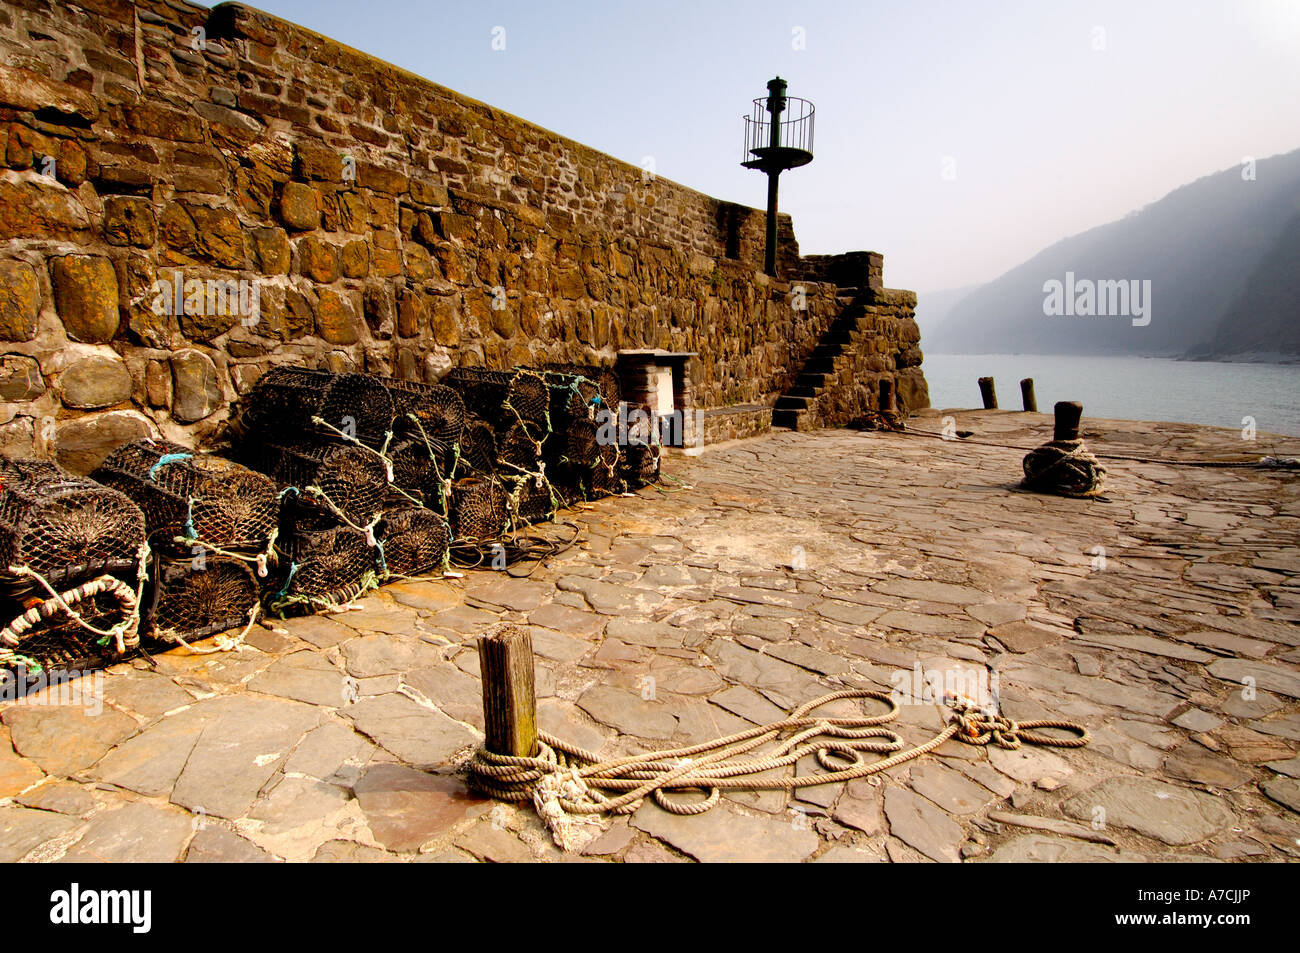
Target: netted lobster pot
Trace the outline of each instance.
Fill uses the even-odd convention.
[[[539,464],[543,458],[543,450],[546,433],[539,425],[525,421],[518,421],[504,431],[497,434],[497,456],[498,472],[505,476],[539,472]]]
[[[622,455],[616,445],[601,446],[597,465],[590,470],[585,482],[589,497],[593,499],[622,492],[623,486],[619,472]]]
[[[281,487],[297,489],[285,496],[285,514],[292,521],[314,518],[329,521],[337,518],[336,510],[348,520],[360,526],[367,525],[381,510],[389,491],[387,468],[379,457],[364,448],[349,444],[310,440],[289,444],[264,444],[252,451],[249,459],[257,458],[255,468],[270,475]]]
[[[598,389],[604,404],[616,414],[621,398],[621,390],[618,375],[612,367],[571,363],[548,363],[541,366],[543,371],[582,377],[594,383]]]
[[[517,526],[548,521],[554,517],[558,503],[552,495],[550,485],[543,481],[539,487],[537,479],[527,477],[517,481],[509,493],[508,502],[511,523]]]
[[[467,471],[476,476],[488,476],[496,473],[497,445],[495,432],[491,425],[481,419],[469,418],[459,438],[457,472]]]
[[[495,479],[466,478],[455,482],[452,491],[452,526],[458,540],[487,540],[499,538],[506,530],[508,521],[507,494],[501,484]]]
[[[265,548],[279,518],[279,499],[276,485],[269,477],[222,458],[190,452],[181,446],[163,441],[145,440],[125,445],[112,452],[92,475],[95,480],[130,497],[144,513],[146,529],[154,546],[178,551],[177,537],[183,536],[207,545],[226,549],[259,551]]]
[[[0,578],[22,590],[31,586],[8,571],[9,567],[22,566],[41,574],[52,586],[76,581],[91,573],[135,571],[145,536],[145,519],[139,507],[122,493],[68,473],[51,463],[6,461],[0,474]]]
[[[459,439],[466,417],[465,404],[460,394],[452,388],[444,385],[432,385],[392,378],[376,378],[389,394],[393,404],[394,418],[393,427],[396,432],[422,436],[444,448],[449,447]]]
[[[637,489],[658,482],[660,470],[660,447],[655,444],[648,445],[632,444],[622,448],[622,458],[620,464],[620,476],[630,489]]]
[[[459,367],[451,370],[443,379],[443,384],[456,390],[462,397],[468,411],[488,420],[498,428],[503,429],[520,420],[540,424],[545,432],[550,406],[550,390],[541,375],[534,371],[519,368],[509,371],[498,371],[481,368]]]
[[[540,373],[551,389],[550,414],[553,428],[558,429],[562,422],[580,419],[594,419],[597,412],[605,406],[603,396],[596,382],[583,376],[544,370]]]
[[[567,422],[556,430],[548,439],[547,446],[556,462],[564,462],[580,469],[586,469],[596,465],[601,455],[601,426],[591,419],[575,419]]]
[[[133,632],[126,642],[124,653],[119,653],[116,640],[90,631],[71,617],[55,599],[32,598],[24,604],[4,605],[4,612],[12,620],[0,634],[0,670],[10,670],[16,675],[25,671],[27,678],[19,681],[17,688],[21,691],[32,684],[31,679],[41,674],[84,672],[101,669],[133,654],[138,645],[138,638]],[[75,600],[72,594],[77,590],[61,589],[61,596],[70,603],[84,623],[102,631],[109,631],[133,617],[134,595],[116,595],[107,589]],[[118,593],[130,593],[130,588],[117,579]],[[35,620],[23,620],[23,615],[30,607]]]
[[[276,367],[262,376],[245,399],[241,425],[247,436],[272,442],[294,437],[304,431],[333,435],[332,427],[368,444],[379,446],[393,421],[393,401],[384,385],[374,376],[351,373],[336,374],[328,371],[293,367]],[[313,422],[318,417],[326,426]]]
[[[152,576],[151,598],[144,614],[143,632],[154,640],[167,643],[176,642],[178,638],[190,642],[231,630],[245,628],[260,597],[258,581],[252,569],[244,561],[210,554],[183,559],[163,555],[155,560]]]
[[[447,522],[430,510],[418,507],[404,507],[386,511],[383,518],[376,528],[378,537],[382,542],[382,564],[379,570],[395,576],[414,576],[430,572],[443,566],[447,558],[451,540],[450,529]]]
[[[441,495],[441,474],[443,470],[440,461],[421,440],[402,440],[390,446],[388,456],[393,468],[392,491],[387,498],[392,505],[401,505],[402,501],[433,507],[438,506]]]
[[[299,530],[290,535],[281,547],[281,571],[267,598],[267,606],[271,611],[283,614],[295,611],[311,612],[334,609],[355,599],[375,585],[375,548],[370,546],[364,534],[345,525],[317,530]]]

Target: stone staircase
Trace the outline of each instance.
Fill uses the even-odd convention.
[[[807,359],[794,383],[777,401],[773,409],[772,426],[799,430],[810,430],[820,426],[818,418],[818,401],[828,388],[837,384],[846,365],[852,362],[855,348],[864,338],[876,334],[874,317],[865,310],[872,297],[870,289],[841,288],[839,297],[843,310],[822,337],[818,345]]]

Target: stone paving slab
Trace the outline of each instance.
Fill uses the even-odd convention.
[[[1105,500],[1079,502],[1018,491],[1021,456],[1051,435],[1046,414],[937,411],[910,420],[929,436],[831,431],[767,436],[667,461],[665,484],[568,513],[582,531],[579,543],[522,580],[484,569],[457,578],[399,582],[361,600],[361,610],[263,623],[240,653],[192,656],[180,650],[110,669],[95,707],[52,703],[48,692],[0,707],[0,860],[419,862],[636,862],[1289,861],[1300,855],[1300,481],[1286,472],[1173,465],[1169,458],[1243,460],[1269,453],[1300,455],[1300,441],[1272,437],[1247,445],[1234,430],[1085,419],[1085,437],[1094,451],[1147,459],[1109,460]],[[924,697],[926,681],[992,690],[1009,717],[1080,719],[1095,736],[1087,749],[976,749],[951,740],[930,756],[846,786],[728,793],[711,813],[681,818],[647,802],[573,858],[558,852],[530,806],[498,804],[469,794],[458,769],[483,735],[475,637],[502,620],[529,626],[538,656],[539,719],[546,729],[605,756],[704,741],[779,717],[798,704],[845,686],[897,691],[905,702],[895,728],[911,744],[929,739],[942,725],[942,710]],[[991,821],[989,811],[1027,814],[1106,832],[1114,847]],[[939,439],[946,415],[971,441]]]

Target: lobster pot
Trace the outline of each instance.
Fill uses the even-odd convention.
[[[553,428],[558,430],[562,423],[581,419],[594,419],[596,412],[604,406],[603,396],[596,382],[583,376],[542,369],[541,375],[551,389],[550,414]]]
[[[431,510],[413,506],[392,509],[386,512],[376,528],[378,537],[382,540],[383,562],[379,569],[389,575],[414,576],[430,572],[443,566],[447,558],[451,541],[451,533],[448,523]]]
[[[367,525],[381,510],[389,491],[386,464],[374,453],[355,445],[315,440],[278,444],[265,443],[249,447],[249,464],[269,475],[283,488],[294,487],[298,492],[286,495],[284,513],[288,521],[332,522],[338,520],[335,508],[348,520],[360,526]],[[324,498],[309,491],[311,487],[319,488]]]
[[[392,491],[388,498],[391,504],[416,503],[431,507],[439,506],[442,494],[441,485],[442,461],[420,440],[405,440],[394,443],[387,452],[393,468]]]
[[[453,484],[451,509],[453,530],[458,540],[489,540],[499,538],[506,530],[509,516],[506,491],[495,478],[465,478]]]
[[[539,473],[539,465],[543,459],[543,449],[547,434],[541,427],[530,422],[521,420],[516,422],[497,435],[497,458],[498,472],[506,476]]]
[[[52,585],[71,584],[95,573],[136,573],[141,548],[145,540],[145,519],[139,507],[122,493],[70,474],[51,463],[5,461],[0,468],[0,576],[16,593],[33,590],[34,582],[7,572],[9,567],[22,566],[37,572]],[[41,587],[41,599],[49,594]]]
[[[458,472],[467,472],[471,475],[483,477],[496,473],[497,445],[495,430],[486,422],[476,418],[469,418],[460,436],[458,461],[456,467]]]
[[[0,635],[0,688],[15,687],[19,693],[40,685],[32,679],[39,674],[54,676],[98,670],[130,656],[138,646],[138,638],[132,633],[125,654],[118,654],[115,639],[105,639],[80,625],[53,599],[32,598],[24,604],[6,602],[3,609],[9,625]],[[100,592],[72,604],[84,623],[106,632],[127,620],[133,611],[111,592]],[[21,633],[16,631],[18,620],[29,607],[47,614]]]
[[[597,465],[590,470],[585,482],[589,500],[622,492],[623,486],[619,473],[622,454],[616,445],[602,446]]]
[[[621,399],[621,390],[618,376],[613,368],[605,366],[570,363],[546,363],[541,366],[541,371],[569,375],[582,378],[593,383],[598,390],[604,405],[616,413]]]
[[[247,436],[272,442],[307,431],[333,436],[332,426],[369,445],[380,446],[393,420],[393,400],[381,382],[373,376],[351,373],[337,374],[324,370],[313,370],[297,367],[277,367],[269,371],[259,379],[245,400],[241,426]],[[321,418],[328,427],[314,423],[313,418]]]
[[[426,438],[441,448],[449,448],[458,440],[466,420],[465,404],[460,394],[449,386],[432,385],[392,378],[376,378],[392,399],[394,415],[393,428],[395,432]]]
[[[566,463],[578,469],[589,469],[597,464],[601,453],[600,440],[602,427],[594,421],[586,418],[569,420],[559,427],[548,439],[547,446],[551,451],[552,463]]]
[[[194,454],[178,445],[163,441],[145,440],[125,445],[112,452],[92,476],[95,480],[128,496],[141,508],[150,540],[158,547],[179,553],[188,549],[188,545],[174,542],[178,536],[190,537],[203,544],[224,549],[259,551],[265,549],[278,521],[280,507],[276,484],[268,477],[220,457]]]
[[[623,448],[622,459],[620,465],[620,475],[629,489],[637,489],[656,482],[659,478],[660,468],[660,447],[656,444],[631,444]]]
[[[537,424],[546,432],[550,403],[550,389],[539,373],[523,368],[506,371],[498,371],[481,368],[459,367],[451,370],[443,379],[443,384],[452,388],[461,395],[468,410],[487,420],[500,430],[521,420]]]
[[[558,509],[568,508],[584,500],[587,494],[584,484],[584,478],[590,471],[581,471],[571,466],[563,465],[558,467],[552,472],[548,470],[548,480]]]
[[[553,497],[550,485],[543,480],[539,487],[537,479],[526,477],[515,481],[508,497],[508,506],[511,523],[516,526],[545,522],[553,518],[557,508],[557,502]]]
[[[330,610],[353,600],[375,585],[375,548],[369,545],[365,534],[344,525],[322,529],[301,529],[289,535],[281,549],[280,572],[266,599],[268,608],[282,615],[290,612]]]
[[[193,641],[247,626],[252,611],[259,601],[260,591],[254,571],[244,561],[211,554],[201,554],[193,558],[181,559],[163,555],[155,560],[152,578],[151,596],[144,614],[142,630],[148,637],[160,642]]]

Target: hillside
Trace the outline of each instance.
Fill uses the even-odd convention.
[[[1124,218],[1065,239],[963,298],[923,341],[926,351],[956,353],[1117,354],[1180,357],[1197,348],[1202,356],[1244,352],[1235,340],[1270,341],[1276,327],[1288,324],[1294,335],[1294,290],[1295,238],[1291,234],[1300,205],[1300,154],[1299,150],[1258,161],[1254,181],[1244,180],[1239,165],[1199,179]],[[1150,314],[1121,316],[1045,315],[1045,283],[1054,280],[1066,285],[1069,272],[1075,281],[1149,280]],[[1257,292],[1250,287],[1257,279],[1265,283]]]

